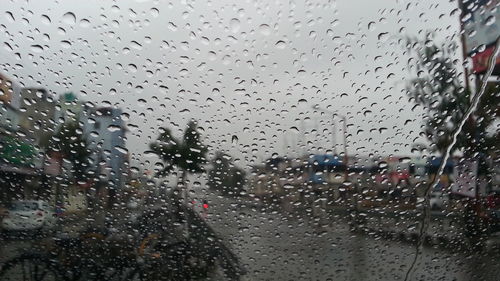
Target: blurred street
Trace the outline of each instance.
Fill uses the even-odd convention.
[[[243,207],[233,199],[213,196],[208,219],[218,233],[235,249],[248,271],[248,280],[297,280],[299,275],[301,280],[403,280],[407,268],[414,256],[415,248],[413,244],[374,238],[366,235],[351,233],[346,223],[340,219],[320,228],[317,223],[305,217],[289,216],[277,211],[267,210],[262,212],[260,207]],[[497,280],[500,273],[499,255],[490,253],[473,255],[440,248],[426,247],[415,280]]]
[[[336,220],[330,221],[324,218],[315,220],[303,213],[288,214],[277,208],[256,204],[250,204],[246,201],[211,194],[207,198],[210,205],[206,214],[204,210],[199,210],[200,216],[205,219],[223,241],[239,258],[247,272],[242,280],[319,280],[402,280],[415,253],[415,245],[393,239],[383,239],[369,235],[351,232],[344,216],[340,214]],[[417,280],[496,280],[500,273],[500,266],[497,262],[500,257],[499,252],[470,254],[464,251],[428,246],[424,250],[417,272]],[[2,261],[14,256],[23,250],[29,249],[38,240],[19,237],[8,237],[0,243],[0,256]],[[86,222],[73,218],[61,225],[61,232],[75,233],[81,231]],[[121,220],[127,219],[124,215]]]

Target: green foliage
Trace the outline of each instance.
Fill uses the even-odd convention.
[[[91,152],[88,147],[88,142],[86,138],[83,134],[83,131],[80,125],[74,121],[70,121],[63,124],[52,138],[49,145],[49,150],[61,153],[63,160],[72,164],[72,172],[74,179],[78,181],[86,179],[86,173],[89,168],[90,158]]]
[[[416,76],[409,83],[407,89],[408,94],[413,101],[426,109],[428,116],[424,119],[425,125],[424,131],[428,139],[432,144],[432,150],[443,154],[452,141],[452,134],[471,104],[470,99],[470,92],[462,86],[457,69],[458,61],[452,59],[456,46],[452,44],[439,46],[431,42],[432,36],[427,34],[427,41],[408,40],[408,50],[413,56],[409,61],[410,67],[415,67]],[[498,132],[488,135],[488,128],[498,116],[498,90],[494,85],[490,85],[485,93],[475,114],[475,119],[468,119],[452,151],[461,150],[468,154],[479,152],[490,153],[494,150],[498,150],[497,145],[494,139],[498,139]]]
[[[201,142],[201,138],[195,122],[191,120],[188,124],[183,136],[182,141],[176,139],[168,128],[160,128],[160,134],[158,137],[156,142],[150,144],[150,148],[154,153],[158,155],[165,165],[163,169],[159,173],[159,175],[165,175],[172,171],[175,167],[189,173],[199,173],[203,172],[203,166],[206,162],[205,156],[207,149]]]
[[[230,157],[220,152],[217,152],[215,157],[212,161],[212,168],[208,174],[208,184],[209,188],[219,191],[221,194],[226,195],[237,196],[244,190],[244,186],[246,181],[245,172],[241,168],[237,167],[230,161]]]

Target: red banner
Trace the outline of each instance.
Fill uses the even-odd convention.
[[[478,74],[482,73],[486,71],[488,67],[488,63],[490,58],[493,53],[495,46],[491,46],[484,51],[480,53],[477,53],[476,55],[472,57],[473,63],[473,72]],[[500,56],[497,56],[495,65],[496,64],[497,66],[500,62]]]

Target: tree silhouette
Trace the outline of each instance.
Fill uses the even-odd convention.
[[[414,68],[416,76],[410,80],[407,89],[407,93],[414,102],[423,106],[427,113],[424,131],[428,140],[432,143],[431,149],[438,152],[442,155],[451,143],[452,133],[458,125],[471,103],[469,90],[463,87],[459,78],[460,73],[457,69],[458,61],[451,58],[457,46],[452,43],[438,46],[432,42],[432,35],[427,33],[426,40],[421,41],[409,39],[407,46],[408,50],[412,57],[409,61],[410,68]],[[492,134],[488,134],[488,129],[497,117],[500,111],[497,106],[498,90],[496,85],[489,85],[475,113],[475,118],[467,121],[452,151],[461,150],[467,155],[471,155],[477,152],[489,153],[493,151],[498,151],[498,131]]]
[[[79,123],[75,121],[67,121],[62,125],[52,137],[49,142],[48,147],[50,151],[59,153],[61,157],[60,169],[60,173],[63,174],[63,163],[67,162],[71,164],[71,168],[68,172],[71,176],[70,180],[74,183],[80,182],[88,179],[88,174],[91,152],[88,147],[88,142]],[[56,203],[61,204],[61,193],[60,186],[58,183],[56,193]]]
[[[199,133],[197,130],[197,126],[195,121],[190,121],[188,124],[183,136],[182,140],[176,139],[168,128],[162,127],[159,129],[160,133],[156,141],[150,144],[150,149],[156,154],[157,154],[164,163],[163,169],[158,172],[158,175],[163,176],[167,175],[177,168],[179,172],[178,179],[178,188],[187,193],[186,178],[189,173],[200,173],[204,171],[203,166],[206,162],[205,156],[207,149],[201,142]],[[187,199],[187,194],[185,194],[185,199]]]
[[[87,179],[87,172],[89,168],[90,158],[91,152],[88,146],[87,138],[83,135],[83,131],[80,125],[76,122],[72,121],[68,121],[61,126],[51,140],[49,147],[51,151],[59,152],[62,156],[63,161],[71,163],[71,173],[73,181],[81,181]]]

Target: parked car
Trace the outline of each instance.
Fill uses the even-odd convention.
[[[430,196],[430,205],[432,209],[443,209],[445,205],[448,201],[448,195],[441,192],[435,192],[437,191],[433,192],[432,192]]]
[[[27,201],[13,201],[8,207],[1,224],[3,231],[28,231],[37,230],[41,231],[52,230],[56,227],[57,221],[57,217],[54,208],[50,206],[47,202],[39,200],[36,201],[32,200]]]

